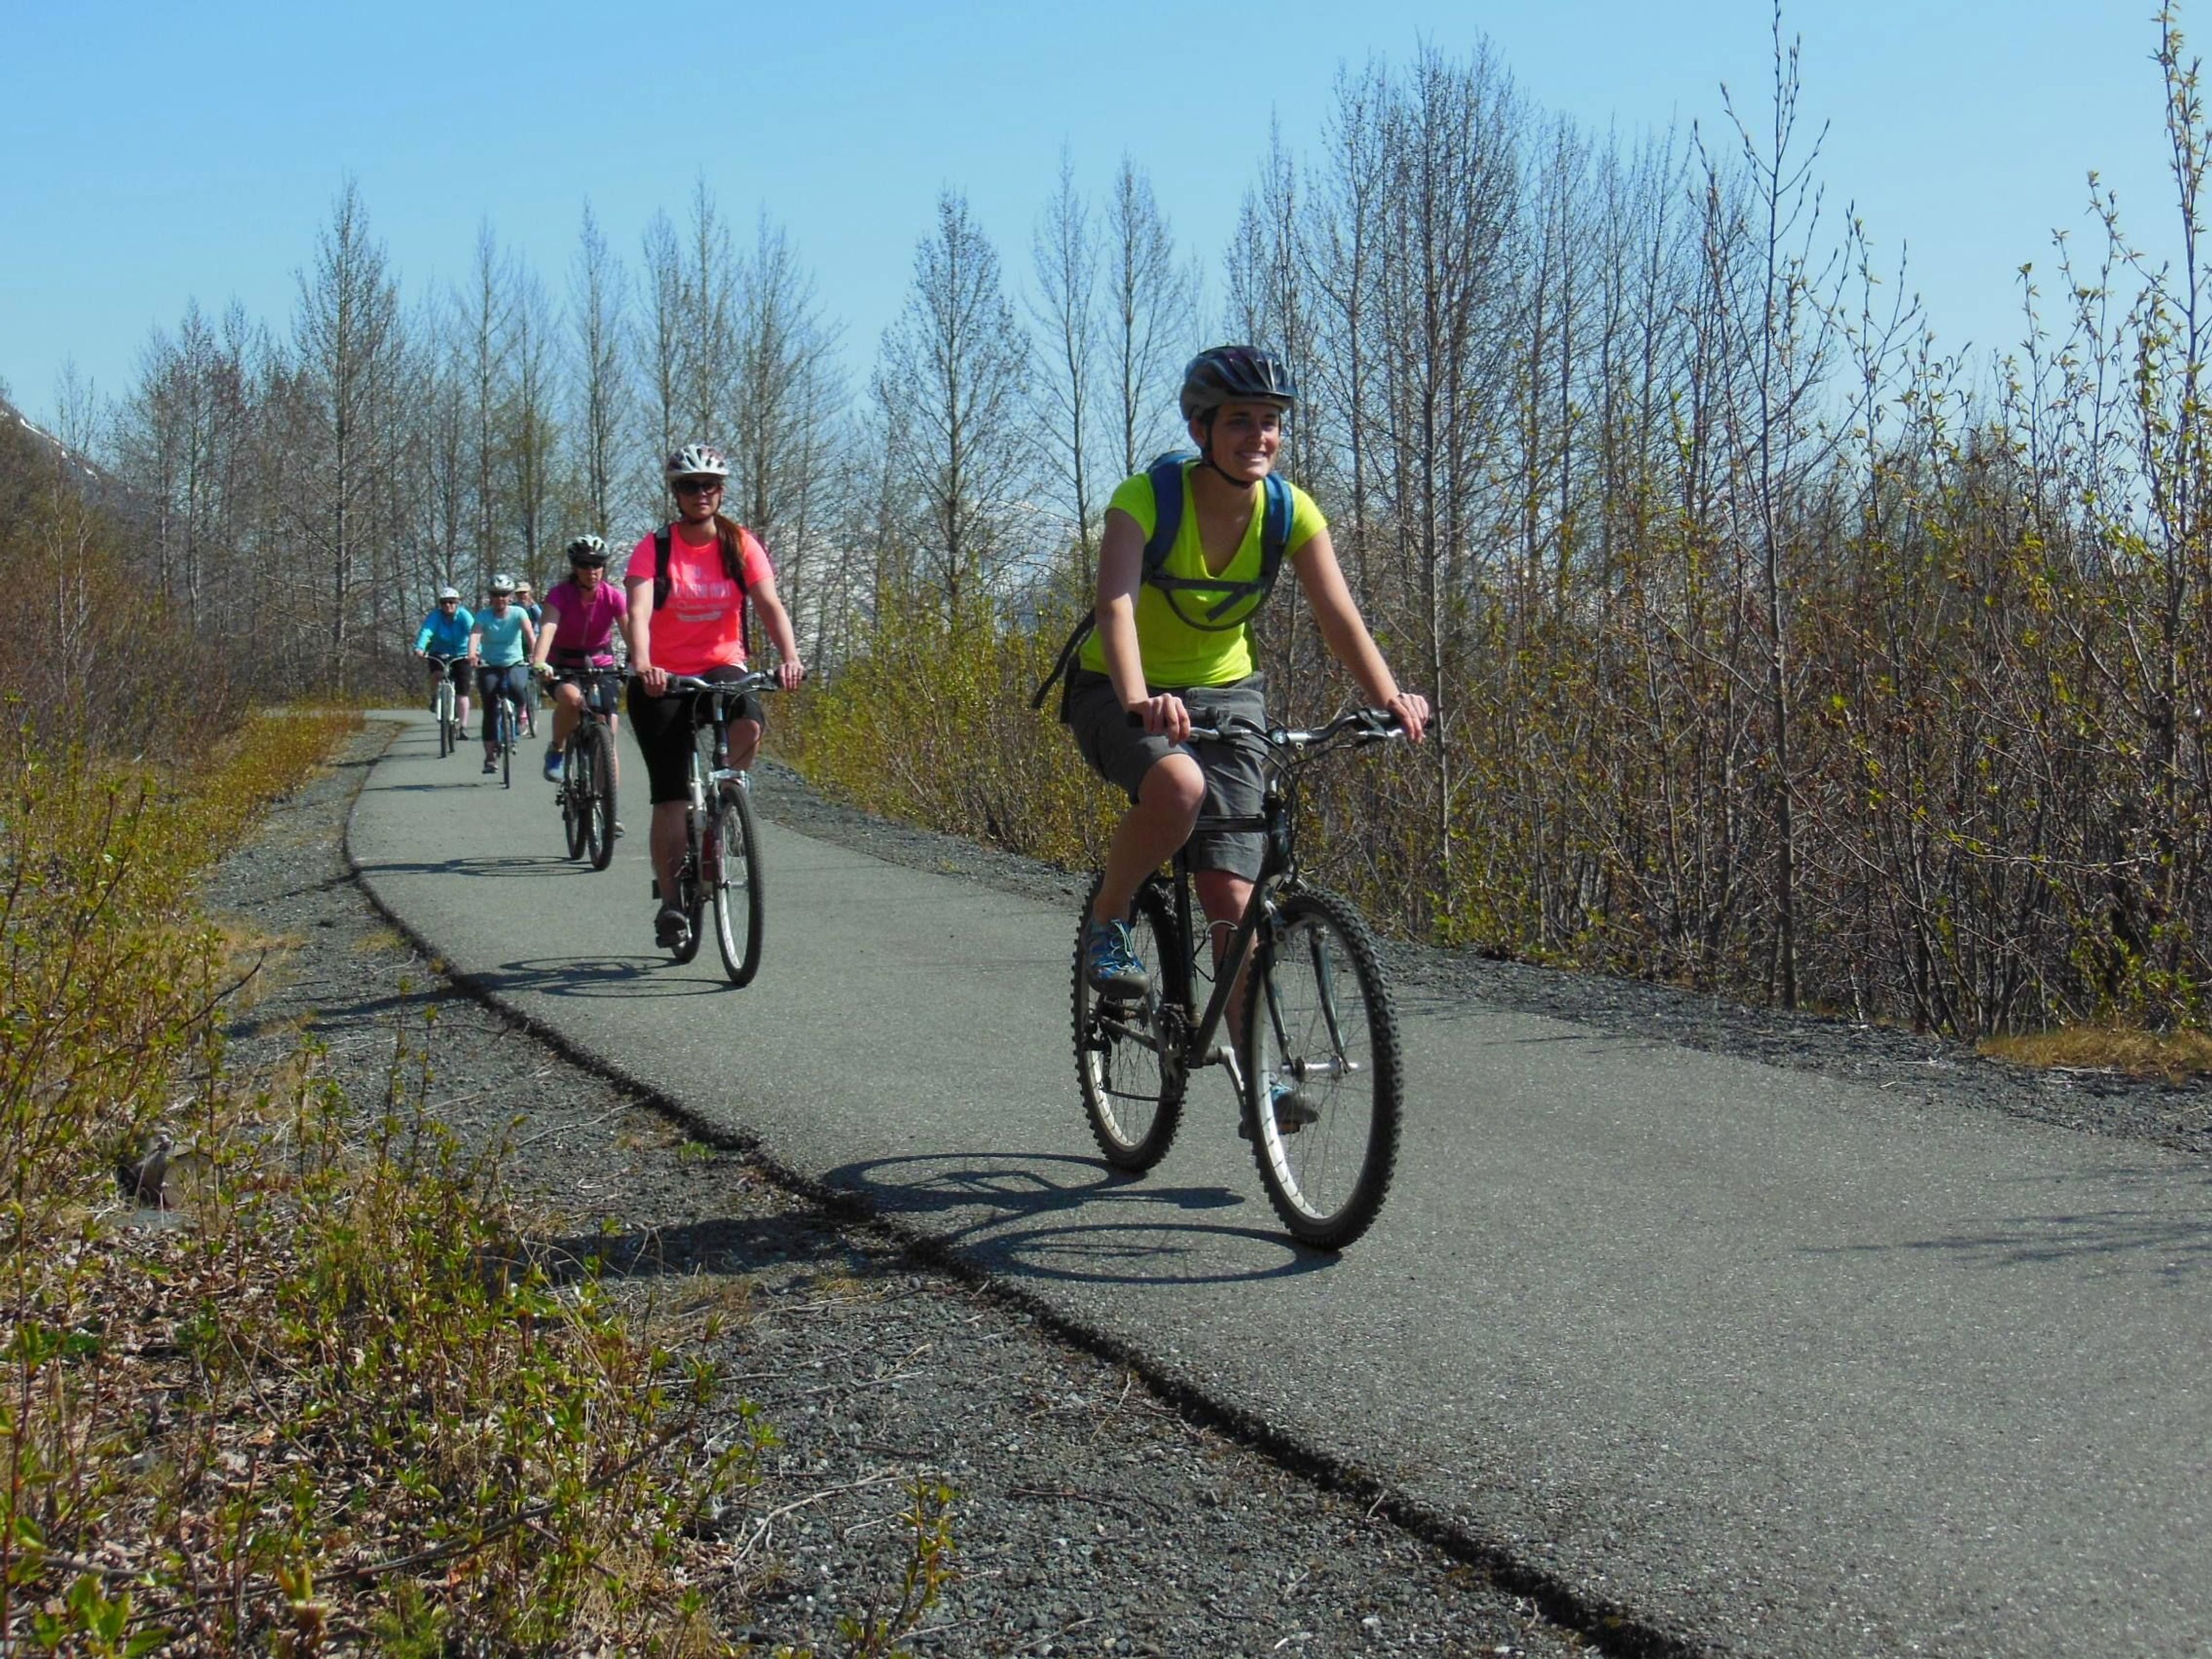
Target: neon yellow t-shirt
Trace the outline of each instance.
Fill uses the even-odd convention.
[[[1160,589],[1140,581],[1133,614],[1145,677],[1149,688],[1220,685],[1243,678],[1253,672],[1254,663],[1248,626],[1211,630],[1194,628],[1181,619]],[[1184,507],[1177,537],[1162,567],[1166,575],[1232,583],[1258,580],[1266,492],[1255,490],[1254,509],[1243,541],[1224,571],[1212,574],[1205,566],[1197,514],[1193,507],[1191,470],[1201,463],[1194,460],[1184,465]],[[1147,540],[1158,524],[1158,508],[1149,472],[1139,472],[1122,481],[1109,503],[1130,515]],[[1292,515],[1285,555],[1286,563],[1327,522],[1308,493],[1291,484]],[[1226,593],[1186,588],[1175,596],[1186,614],[1201,616]],[[1105,672],[1103,644],[1095,632],[1081,648],[1080,665],[1094,672]],[[1234,605],[1224,619],[1249,617],[1260,603],[1255,599]]]

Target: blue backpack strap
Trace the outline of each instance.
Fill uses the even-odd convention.
[[[1171,453],[1157,459],[1147,471],[1155,501],[1156,525],[1144,548],[1144,572],[1149,576],[1162,569],[1179,533],[1184,503],[1183,470],[1188,456]]]
[[[1272,592],[1286,548],[1294,514],[1294,501],[1289,481],[1271,471],[1265,482],[1265,504],[1262,527],[1261,580],[1263,592]]]

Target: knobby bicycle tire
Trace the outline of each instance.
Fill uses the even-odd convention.
[[[722,784],[720,805],[712,819],[718,849],[710,862],[714,871],[712,896],[718,943],[729,979],[736,988],[748,985],[757,972],[762,949],[764,912],[757,830],[748,789],[736,783]]]
[[[437,705],[440,730],[440,758],[445,758],[458,746],[455,733],[455,698],[451,681],[441,674]]]
[[[590,764],[588,793],[582,805],[587,821],[587,840],[592,867],[596,871],[605,871],[611,862],[614,853],[617,787],[614,775],[613,748],[610,729],[597,720],[588,720],[580,732]]]
[[[1146,966],[1150,984],[1144,998],[1134,1000],[1102,999],[1090,986],[1085,962],[1085,934],[1102,878],[1095,878],[1083,903],[1076,934],[1073,980],[1073,1035],[1079,1087],[1093,1138],[1109,1166],[1131,1173],[1148,1170],[1166,1156],[1179,1127],[1188,1078],[1179,1047],[1193,1023],[1189,948],[1180,942],[1171,907],[1156,878],[1148,878],[1137,893],[1129,918],[1136,953]]]
[[[1402,1074],[1397,1023],[1373,935],[1358,911],[1341,896],[1322,890],[1304,889],[1282,896],[1260,940],[1248,993],[1243,1050],[1246,1119],[1261,1178],[1278,1215],[1296,1239],[1317,1249],[1340,1249],[1359,1237],[1376,1218],[1394,1177],[1402,1115]],[[1289,1092],[1279,1109],[1277,1085]]]

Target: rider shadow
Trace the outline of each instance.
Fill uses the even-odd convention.
[[[362,865],[362,873],[372,877],[389,875],[474,875],[507,878],[536,877],[565,867],[588,871],[588,865],[550,854],[518,854],[507,855],[454,858],[434,861],[385,860]]]
[[[687,1278],[702,1273],[735,1273],[769,1267],[793,1267],[822,1275],[857,1276],[880,1264],[880,1259],[850,1246],[842,1223],[822,1211],[758,1217],[706,1218],[678,1224],[525,1240],[522,1253],[557,1285],[587,1278]]]
[[[680,967],[665,956],[570,957],[511,960],[493,969],[472,975],[473,982],[483,988],[501,993],[530,993],[568,998],[611,998],[691,996],[734,989],[718,966],[684,975],[672,970]]]
[[[1097,1160],[1053,1154],[925,1154],[857,1161],[830,1170],[827,1183],[863,1194],[886,1219],[946,1218],[954,1224],[927,1228],[933,1241],[964,1252],[1007,1276],[1062,1282],[1133,1285],[1241,1283],[1306,1273],[1332,1265],[1334,1256],[1305,1250],[1279,1231],[1186,1218],[1244,1204],[1243,1196],[1221,1186],[1168,1186],[1124,1175]],[[1099,1206],[1109,1206],[1107,1219],[1096,1215]]]

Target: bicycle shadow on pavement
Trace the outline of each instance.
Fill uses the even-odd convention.
[[[691,964],[679,964],[665,955],[580,957],[514,960],[469,975],[473,985],[503,995],[526,993],[567,998],[659,998],[703,995],[734,989],[709,945]]]
[[[951,1224],[924,1227],[935,1242],[977,1259],[1007,1276],[1079,1283],[1139,1285],[1239,1283],[1304,1273],[1329,1266],[1334,1258],[1303,1249],[1279,1231],[1181,1218],[1243,1206],[1246,1197],[1221,1186],[1173,1186],[1117,1172],[1099,1160],[1055,1154],[951,1153],[862,1160],[833,1168],[822,1177],[827,1183],[865,1195],[882,1216],[893,1221],[942,1218]],[[1267,1260],[1247,1261],[1255,1245]],[[1095,1218],[1103,1205],[1110,1218]]]
[[[517,854],[496,856],[477,855],[431,861],[383,860],[362,863],[360,872],[365,877],[470,875],[504,878],[538,878],[565,867],[592,874],[586,861],[568,860],[556,854]]]

